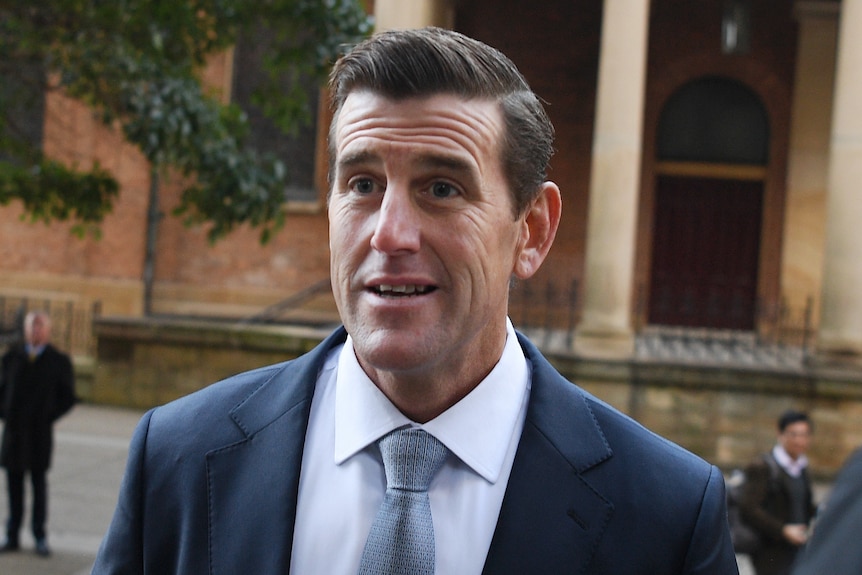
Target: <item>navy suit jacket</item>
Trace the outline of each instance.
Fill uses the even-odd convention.
[[[488,574],[541,574],[572,573],[619,575],[722,575],[739,573],[727,528],[723,477],[717,468],[647,430],[637,423],[563,378],[524,337],[518,337],[532,368],[532,388],[526,420],[484,571]],[[328,350],[346,339],[341,328],[311,352],[295,360],[241,374],[145,414],[134,434],[115,516],[104,539],[93,572],[97,575],[196,575],[285,574],[289,571],[302,453],[315,382]]]

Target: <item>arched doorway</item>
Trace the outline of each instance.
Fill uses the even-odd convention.
[[[768,157],[769,125],[767,113],[758,96],[743,84],[726,78],[706,77],[686,84],[670,97],[660,116],[657,139],[658,155],[648,316],[649,324],[720,329],[750,330],[754,328],[757,308],[757,284],[762,222],[765,169]]]

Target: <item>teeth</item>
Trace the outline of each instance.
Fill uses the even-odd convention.
[[[425,293],[431,289],[427,286],[407,285],[378,285],[378,291],[382,294],[392,293],[397,294],[412,295],[417,293],[421,294]]]

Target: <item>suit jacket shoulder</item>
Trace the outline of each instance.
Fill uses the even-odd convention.
[[[330,349],[344,341],[346,334],[341,328],[309,353],[294,360],[236,375],[188,396],[149,411],[138,425],[132,439],[128,463],[115,515],[96,560],[93,574],[180,573],[263,573],[286,572],[289,561],[301,461],[309,410],[317,377]]]
[[[532,367],[532,388],[527,417],[486,567],[484,573],[581,573],[617,575],[638,574],[730,574],[738,572],[727,526],[723,478],[718,469],[691,453],[648,430],[635,421],[562,377],[526,338],[521,338],[521,344]]]

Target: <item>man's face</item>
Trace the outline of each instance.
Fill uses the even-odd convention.
[[[804,421],[799,421],[786,426],[784,430],[779,436],[779,443],[783,446],[785,450],[794,460],[806,453],[810,445],[811,435],[811,430],[809,424]]]
[[[383,371],[410,377],[452,378],[476,371],[487,373],[500,356],[504,342],[509,282],[527,234],[523,217],[515,219],[511,194],[502,169],[499,146],[503,129],[502,113],[493,101],[466,100],[450,94],[396,101],[363,90],[349,95],[340,111],[334,131],[334,172],[329,207],[331,262],[334,295],[345,327],[352,336],[359,361],[374,381]]]
[[[36,315],[25,329],[25,338],[27,342],[34,346],[38,346],[47,343],[50,337],[50,328],[47,321],[41,316]]]

